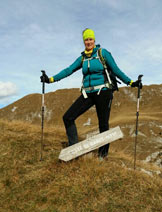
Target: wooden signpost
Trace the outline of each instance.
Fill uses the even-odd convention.
[[[62,150],[61,151],[59,157],[60,160],[67,161],[71,160],[82,155],[92,151],[99,148],[100,147],[104,145],[112,142],[121,138],[123,138],[123,134],[119,126],[118,126],[114,128],[99,134],[84,140],[78,143],[68,147]]]

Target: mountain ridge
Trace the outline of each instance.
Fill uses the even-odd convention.
[[[0,110],[0,118],[10,120],[19,120],[28,121],[32,123],[40,123],[41,115],[41,94],[30,94],[7,106],[1,109]],[[80,94],[79,89],[75,88],[70,89],[64,89],[58,90],[54,92],[50,92],[45,94],[45,119],[48,124],[60,124],[62,121],[62,116],[70,106]],[[136,88],[125,87],[121,87],[119,92],[115,92],[112,104],[111,115],[110,121],[116,118],[117,120],[117,114],[124,113],[128,114],[136,112],[137,90]],[[152,115],[156,112],[160,114],[162,106],[162,84],[158,85],[144,86],[141,91],[140,106],[140,113],[146,113]],[[92,108],[84,114],[83,114],[80,120],[81,122],[85,122],[86,116],[92,116],[96,125],[97,123],[96,116],[94,119],[94,108]]]

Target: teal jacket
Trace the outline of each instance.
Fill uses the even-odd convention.
[[[74,63],[69,66],[69,67],[64,69],[60,72],[57,74],[53,76],[54,80],[54,81],[58,81],[70,75],[76,71],[82,68],[83,78],[83,87],[85,87],[85,88],[94,86],[101,85],[105,83],[105,77],[106,77],[103,65],[102,64],[99,59],[95,58],[96,56],[97,58],[97,51],[100,47],[100,45],[97,45],[95,49],[94,47],[91,57],[93,59],[89,60],[89,69],[88,66],[88,62],[86,59],[88,58],[83,51],[81,54],[81,56],[76,59]],[[111,69],[116,77],[117,77],[124,83],[128,85],[131,81],[131,79],[127,76],[119,69],[114,60],[110,52],[109,53],[106,49],[102,49],[102,55],[104,58],[107,64]],[[84,63],[83,61],[83,56],[85,59]]]

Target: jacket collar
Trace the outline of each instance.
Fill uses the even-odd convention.
[[[97,44],[95,48],[94,48],[91,56],[96,53],[99,48],[100,48],[100,44]],[[85,52],[83,52],[85,51],[81,52],[82,56],[86,56]]]

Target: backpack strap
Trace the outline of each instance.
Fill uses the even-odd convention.
[[[108,81],[111,85],[112,83],[112,81],[111,81],[107,67],[106,62],[103,56],[102,55],[102,50],[100,47],[97,52],[97,53],[99,57],[100,62],[101,62],[104,67]]]

